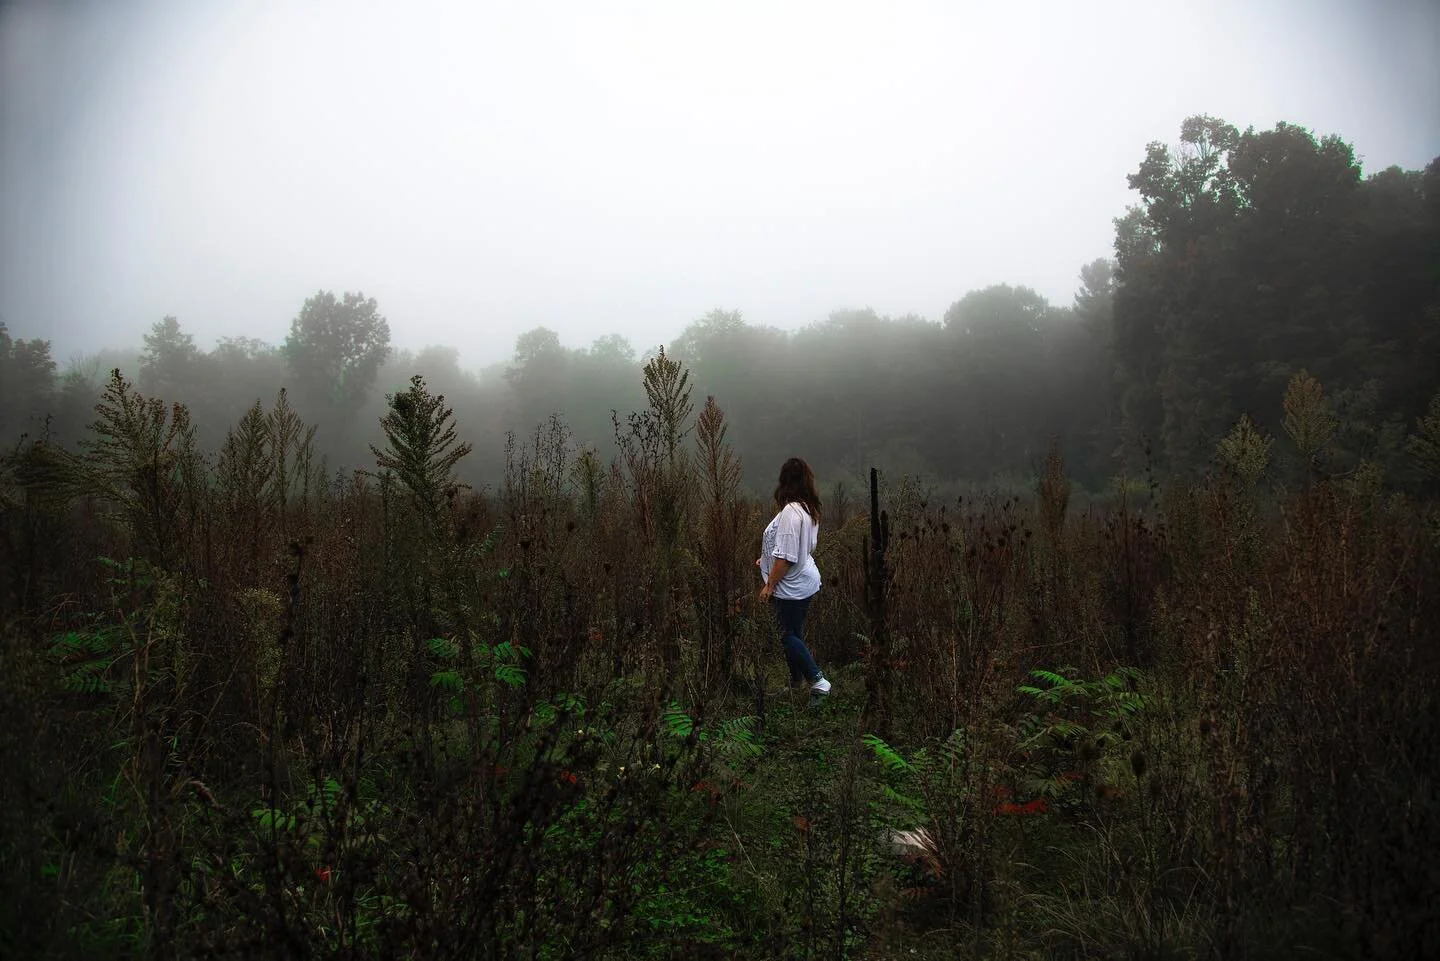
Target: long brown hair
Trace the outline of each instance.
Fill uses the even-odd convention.
[[[777,506],[782,508],[791,503],[799,503],[811,518],[818,524],[820,520],[821,501],[816,490],[814,476],[810,467],[802,458],[792,457],[782,465],[774,497]]]

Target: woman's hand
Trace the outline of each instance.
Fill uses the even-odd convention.
[[[783,578],[791,566],[789,561],[781,557],[775,557],[772,562],[771,572],[767,581],[760,591],[760,598],[762,602],[771,599],[778,584]]]

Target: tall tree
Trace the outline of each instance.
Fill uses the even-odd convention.
[[[564,393],[568,385],[567,372],[570,354],[560,343],[559,336],[554,330],[542,326],[523,333],[517,338],[513,363],[506,370],[505,377],[510,386],[514,400],[512,423],[525,431],[542,422],[552,413],[567,409]]]
[[[1397,453],[1402,430],[1392,411],[1396,398],[1378,386],[1406,367],[1400,356],[1412,356],[1424,341],[1422,317],[1427,289],[1421,181],[1395,171],[1363,183],[1352,148],[1335,136],[1317,138],[1304,128],[1282,123],[1270,131],[1239,131],[1210,117],[1187,119],[1177,151],[1153,143],[1130,182],[1143,201],[1117,224],[1113,338],[1123,428],[1133,453],[1142,434],[1158,441],[1165,466],[1185,472],[1207,464],[1214,441],[1242,412],[1271,434],[1279,429],[1275,401],[1295,373],[1306,368],[1326,385],[1328,400],[1380,418],[1370,436],[1379,436],[1382,420]],[[1429,375],[1416,368],[1402,391],[1416,397]]]
[[[200,356],[192,335],[183,331],[177,317],[168,315],[156,322],[143,337],[145,349],[140,358],[139,385],[146,393],[166,397],[176,397],[194,384],[195,366]]]
[[[4,322],[0,320],[0,443],[10,443],[13,434],[25,429],[32,418],[49,407],[55,387],[56,364],[51,357],[49,341],[38,339],[12,339]]]
[[[592,359],[603,363],[619,365],[633,365],[636,360],[636,353],[634,348],[626,338],[618,334],[610,334],[599,337],[595,340],[589,350],[589,354]]]
[[[1162,450],[1172,465],[1190,466],[1210,452],[1213,433],[1205,425],[1225,423],[1227,412],[1217,385],[1205,373],[1215,368],[1210,353],[1217,341],[1210,334],[1218,317],[1228,311],[1235,284],[1223,276],[1214,256],[1219,231],[1231,225],[1241,204],[1226,162],[1240,138],[1236,128],[1210,116],[1189,117],[1182,125],[1178,149],[1151,142],[1137,172],[1129,176],[1129,185],[1143,198],[1138,216],[1122,224],[1117,241],[1120,285],[1128,285],[1132,265],[1143,279],[1138,289],[1116,297],[1116,322],[1124,339],[1143,349],[1127,359],[1126,378],[1131,434],[1153,434],[1157,412]],[[1139,264],[1128,261],[1131,252],[1142,255]]]
[[[914,316],[889,319],[866,307],[833,311],[826,320],[798,331],[768,369],[782,397],[797,399],[785,415],[802,425],[806,444],[814,447],[808,456],[816,470],[857,491],[872,464],[884,464],[891,474],[943,474],[953,409],[935,406],[934,399],[954,373],[944,355],[940,325]],[[777,449],[765,463],[764,479],[770,482],[786,452]],[[716,388],[730,392],[723,381]],[[790,442],[783,429],[779,437]]]
[[[373,388],[381,365],[390,353],[390,326],[373,298],[367,298],[361,293],[346,293],[338,300],[332,292],[321,291],[305,301],[291,328],[282,348],[290,374],[300,392],[322,409],[324,415],[351,414],[358,408]]]
[[[712,355],[747,327],[741,311],[716,308],[688,326],[670,345],[670,354],[697,370],[708,360],[713,362],[716,358]]]
[[[1045,298],[1030,288],[1001,284],[968,293],[947,310],[944,321],[954,373],[948,394],[956,410],[965,412],[958,430],[950,438],[955,459],[978,461],[979,473],[1000,472],[1007,465],[1022,465],[1043,451],[1046,444],[1040,413],[1048,408],[1050,335],[1058,314]]]
[[[196,411],[197,420],[203,420],[204,434],[216,438],[230,434],[229,427],[247,416],[256,403],[273,395],[285,381],[285,360],[279,348],[262,340],[246,336],[220,337],[215,348],[200,358],[199,369],[213,382],[209,388],[214,394],[212,403]]]
[[[1107,259],[1099,259],[1082,266],[1080,274],[1081,283],[1074,298],[1072,310],[1076,322],[1063,336],[1056,354],[1066,359],[1060,393],[1064,396],[1070,431],[1069,442],[1062,445],[1062,453],[1073,474],[1092,480],[1102,480],[1112,474],[1119,420],[1119,396],[1113,361],[1113,328],[1115,282],[1114,263]]]

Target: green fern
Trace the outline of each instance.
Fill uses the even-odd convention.
[[[681,710],[678,702],[672,702],[664,712],[663,720],[669,734],[674,737],[681,738],[689,737],[694,731],[694,722],[688,715]]]
[[[1072,672],[1076,669],[1069,667],[1062,667],[1058,672],[1042,669],[1032,670],[1031,675],[1048,682],[1052,687],[1061,688],[1073,687],[1075,683],[1065,676],[1065,672]]]
[[[500,664],[495,669],[495,678],[502,683],[511,688],[518,688],[525,685],[527,678],[526,669],[515,664]]]
[[[911,763],[879,737],[873,734],[862,735],[862,742],[870,747],[882,765],[888,770],[899,773],[911,773],[913,769]]]
[[[144,559],[128,558],[122,561],[102,556],[95,558],[96,562],[113,572],[105,581],[116,588],[133,589],[153,587],[155,580],[150,566]]]
[[[524,646],[518,646],[507,641],[496,645],[486,652],[495,664],[494,675],[497,680],[509,687],[516,688],[523,687],[527,679],[527,670],[519,663],[525,659],[529,659],[532,655],[531,649]]]
[[[434,637],[427,640],[427,646],[430,652],[443,660],[453,660],[459,656],[459,645],[453,639],[441,637]]]
[[[888,785],[882,784],[881,789],[882,796],[910,814],[915,816],[922,821],[925,815],[925,805],[923,799],[900,791]]]
[[[51,642],[50,655],[61,667],[63,672],[59,681],[60,689],[69,693],[92,695],[113,694],[116,688],[106,675],[123,652],[121,644],[125,632],[118,626],[112,625],[95,629],[70,631],[56,636]]]
[[[1032,758],[1021,779],[1021,787],[1028,793],[1058,799],[1076,796],[1075,770],[1088,771],[1115,763],[1115,755],[1130,736],[1136,717],[1144,711],[1147,701],[1141,690],[1144,680],[1139,670],[1123,666],[1096,680],[1072,679],[1076,670],[1066,667],[1057,671],[1035,670],[1030,673],[1044,685],[1018,685],[1017,692],[1036,701],[1039,709],[1023,718],[1014,728],[1016,749]]]
[[[295,835],[311,849],[318,850],[324,843],[323,831],[317,830],[317,817],[331,816],[340,810],[344,788],[334,776],[310,782],[304,795],[297,799],[297,805],[288,809],[279,805],[252,808],[251,814],[261,830],[278,834]],[[360,819],[352,814],[351,819],[360,824]],[[371,803],[369,807],[375,808],[381,806]]]
[[[713,731],[700,733],[699,739],[710,743],[716,747],[719,752],[733,759],[755,758],[761,756],[764,752],[762,745],[757,742],[754,726],[758,719],[752,715],[723,720]]]
[[[278,833],[288,833],[295,830],[299,824],[298,820],[279,809],[261,808],[252,809],[252,815],[256,820],[261,829]]]
[[[510,662],[517,662],[522,659],[529,659],[532,655],[532,651],[528,647],[515,645],[509,640],[496,645],[490,653],[497,659]]]
[[[103,675],[109,663],[93,662],[82,665],[60,679],[60,688],[67,693],[91,695],[100,695],[114,693],[115,688]]]
[[[1037,669],[1030,671],[1031,676],[1044,682],[1049,686],[1022,685],[1017,688],[1018,692],[1038,699],[1047,704],[1058,704],[1069,697],[1084,693],[1084,686],[1065,675],[1075,673],[1074,667],[1063,667],[1056,671]]]
[[[550,725],[563,715],[577,719],[584,719],[586,712],[586,706],[583,698],[570,693],[559,693],[552,700],[541,702],[534,707],[532,716],[541,725]]]
[[[430,679],[430,685],[450,693],[459,694],[464,688],[464,680],[458,671],[446,669],[433,673]]]
[[[488,674],[501,684],[512,689],[523,687],[528,681],[528,672],[521,662],[533,656],[531,649],[508,641],[492,646],[476,641],[471,650],[478,679]],[[450,706],[452,713],[463,712],[464,705],[459,696],[475,686],[461,669],[459,662],[462,651],[460,643],[453,638],[434,637],[427,640],[426,647],[430,654],[439,661],[430,677],[430,685],[451,695]]]

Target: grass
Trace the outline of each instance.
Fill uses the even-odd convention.
[[[0,762],[8,774],[0,807],[0,952],[26,957],[807,958],[1053,958],[1414,957],[1440,947],[1440,885],[1421,852],[1440,826],[1434,783],[1440,564],[1434,506],[1319,476],[1288,490],[1222,476],[1076,512],[1056,457],[1033,496],[935,501],[910,486],[890,501],[884,645],[866,599],[865,516],[827,526],[818,560],[826,578],[806,632],[835,690],[813,707],[807,692],[784,693],[785,663],[763,610],[751,606],[753,543],[769,507],[743,499],[718,408],[706,407],[698,459],[675,450],[674,411],[631,420],[614,470],[598,471],[556,426],[513,454],[506,484],[488,495],[458,490],[419,448],[405,450],[408,477],[272,483],[277,471],[236,469],[215,477],[178,431],[109,424],[106,450],[87,459],[58,455],[63,486],[7,490],[0,522],[8,544],[3,593]],[[251,455],[266,457],[266,414],[250,414]],[[394,421],[396,437],[444,436],[431,424]],[[406,416],[446,419],[443,404],[409,403]]]

